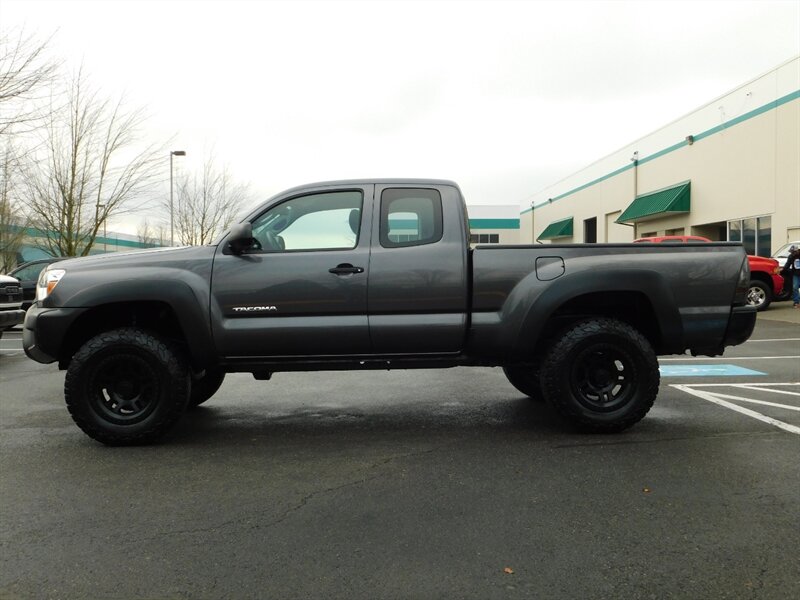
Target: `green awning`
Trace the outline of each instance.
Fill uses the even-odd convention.
[[[573,233],[573,217],[569,217],[550,223],[537,238],[537,240],[563,238],[568,237],[572,237]]]
[[[690,212],[690,182],[686,182],[676,186],[638,196],[622,213],[615,223],[632,223],[657,218],[661,216],[685,213]]]

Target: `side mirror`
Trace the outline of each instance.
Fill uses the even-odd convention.
[[[249,222],[245,222],[234,225],[228,238],[228,244],[233,254],[238,255],[242,253],[253,245],[252,224]]]

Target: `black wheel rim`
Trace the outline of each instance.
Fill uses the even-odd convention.
[[[140,356],[132,354],[119,354],[101,359],[93,370],[89,383],[89,392],[93,409],[96,414],[105,420],[114,423],[127,425],[142,421],[150,415],[156,407],[159,395],[158,376],[149,362]]]
[[[594,412],[609,412],[617,410],[627,404],[634,394],[635,382],[635,365],[631,356],[616,345],[610,344],[594,344],[578,352],[572,363],[571,374],[571,387],[580,404]]]

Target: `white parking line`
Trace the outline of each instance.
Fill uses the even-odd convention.
[[[727,395],[694,389],[687,385],[674,384],[671,386],[687,393],[745,415],[774,426],[793,434],[800,435],[800,427],[795,426],[732,403],[720,398]]]
[[[725,357],[704,357],[700,356],[696,357],[687,356],[672,358],[659,358],[659,362],[678,361],[704,361],[723,360],[728,361],[753,360],[800,359],[800,355],[794,355],[790,356],[771,356],[749,357],[735,357],[731,356]]]
[[[773,389],[761,386],[744,384],[737,384],[736,387],[743,389],[754,390],[752,391],[759,390],[766,391],[766,392],[782,394],[794,396],[800,396],[800,392],[796,392],[781,390]],[[789,385],[794,385],[800,387],[800,383],[795,384],[786,384]]]
[[[800,382],[796,382],[792,383],[741,383],[743,384],[735,383],[705,383],[691,384],[692,387],[749,387],[763,389],[763,391],[776,391],[778,390],[766,389],[772,387],[800,387]]]
[[[714,392],[713,396],[717,398],[740,401],[747,403],[757,404],[790,410],[796,411],[800,411],[800,406],[796,406],[776,403],[765,401],[747,398]]]
[[[800,338],[775,338],[773,339],[749,339],[746,343],[770,342],[793,341],[800,341]]]

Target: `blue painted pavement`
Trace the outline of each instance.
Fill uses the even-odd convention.
[[[730,364],[710,364],[706,365],[698,364],[690,365],[670,365],[660,366],[660,372],[662,377],[703,377],[750,376],[767,375],[765,373]]]

